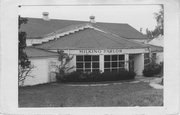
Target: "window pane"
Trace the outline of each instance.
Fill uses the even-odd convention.
[[[110,62],[112,63],[112,67],[117,67],[117,62]]]
[[[144,58],[149,58],[149,53],[145,53],[144,56]]]
[[[153,59],[156,59],[156,53],[153,53],[152,56]]]
[[[150,62],[149,58],[148,60],[147,58],[145,61],[144,59],[144,64],[149,64]]]
[[[118,55],[112,55],[112,61],[117,61],[117,59]]]
[[[124,55],[119,55],[119,60],[124,60]]]
[[[104,64],[104,68],[110,68],[110,62],[105,62]]]
[[[99,61],[99,56],[98,55],[96,56],[92,56],[92,60],[95,61]]]
[[[110,55],[105,55],[104,57],[104,61],[110,61]]]
[[[89,55],[85,55],[84,57],[84,61],[91,61],[91,56]]]
[[[119,67],[124,67],[124,62],[119,62]]]
[[[97,62],[93,62],[92,64],[92,68],[99,68],[99,63]]]
[[[110,69],[104,69],[104,72],[110,72]]]
[[[76,67],[79,68],[83,68],[83,63],[76,63]]]
[[[83,56],[76,56],[76,61],[83,61]]]
[[[85,63],[85,68],[91,68],[91,63]]]

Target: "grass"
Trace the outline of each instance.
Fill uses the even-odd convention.
[[[148,83],[143,82],[135,83],[130,83],[125,83],[113,85],[103,86],[67,86],[67,84],[47,84],[35,86],[27,87],[23,87],[19,88],[19,107],[100,107],[117,106],[121,106],[119,107],[126,106],[162,106],[163,104],[163,90],[161,89],[154,89],[149,86]]]

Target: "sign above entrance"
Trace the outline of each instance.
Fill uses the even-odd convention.
[[[94,49],[96,50],[79,50],[79,54],[115,54],[122,53],[122,49],[110,49],[98,50]]]

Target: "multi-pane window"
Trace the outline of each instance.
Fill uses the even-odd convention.
[[[145,53],[144,56],[144,65],[147,66],[150,62],[150,54],[149,53]]]
[[[97,55],[77,55],[76,58],[76,71],[89,72],[99,71],[99,56]]]
[[[155,60],[157,56],[156,53],[152,53],[152,59],[154,59]]]
[[[124,68],[125,64],[125,60],[124,57],[125,59],[124,55],[104,55],[104,69],[105,73],[107,71],[116,71],[116,72],[123,68]]]

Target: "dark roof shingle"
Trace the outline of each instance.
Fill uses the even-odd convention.
[[[26,53],[29,58],[40,57],[47,57],[58,56],[58,53],[45,50],[36,48],[34,47],[26,47],[25,50]]]
[[[42,38],[43,36],[56,31],[64,28],[71,25],[76,25],[86,23],[90,23],[86,21],[82,21],[66,20],[52,19],[48,21],[44,21],[43,19],[39,18],[27,18],[28,20],[27,24],[22,24],[21,26],[21,30],[26,32],[28,38]],[[129,25],[128,24],[118,23],[109,23],[97,22],[96,25],[102,27],[100,28],[105,28],[109,31],[122,37],[132,39],[136,38],[137,39],[147,39],[147,36],[144,35]]]
[[[78,31],[74,33],[64,36],[60,38],[55,39],[51,41],[37,45],[34,47],[45,49],[51,50],[56,49],[107,49],[120,48],[124,49],[135,48],[147,48],[147,46],[143,44],[139,43],[129,40],[126,39],[121,37],[115,36],[112,34],[96,30],[97,29],[90,28],[86,28],[86,29]]]

